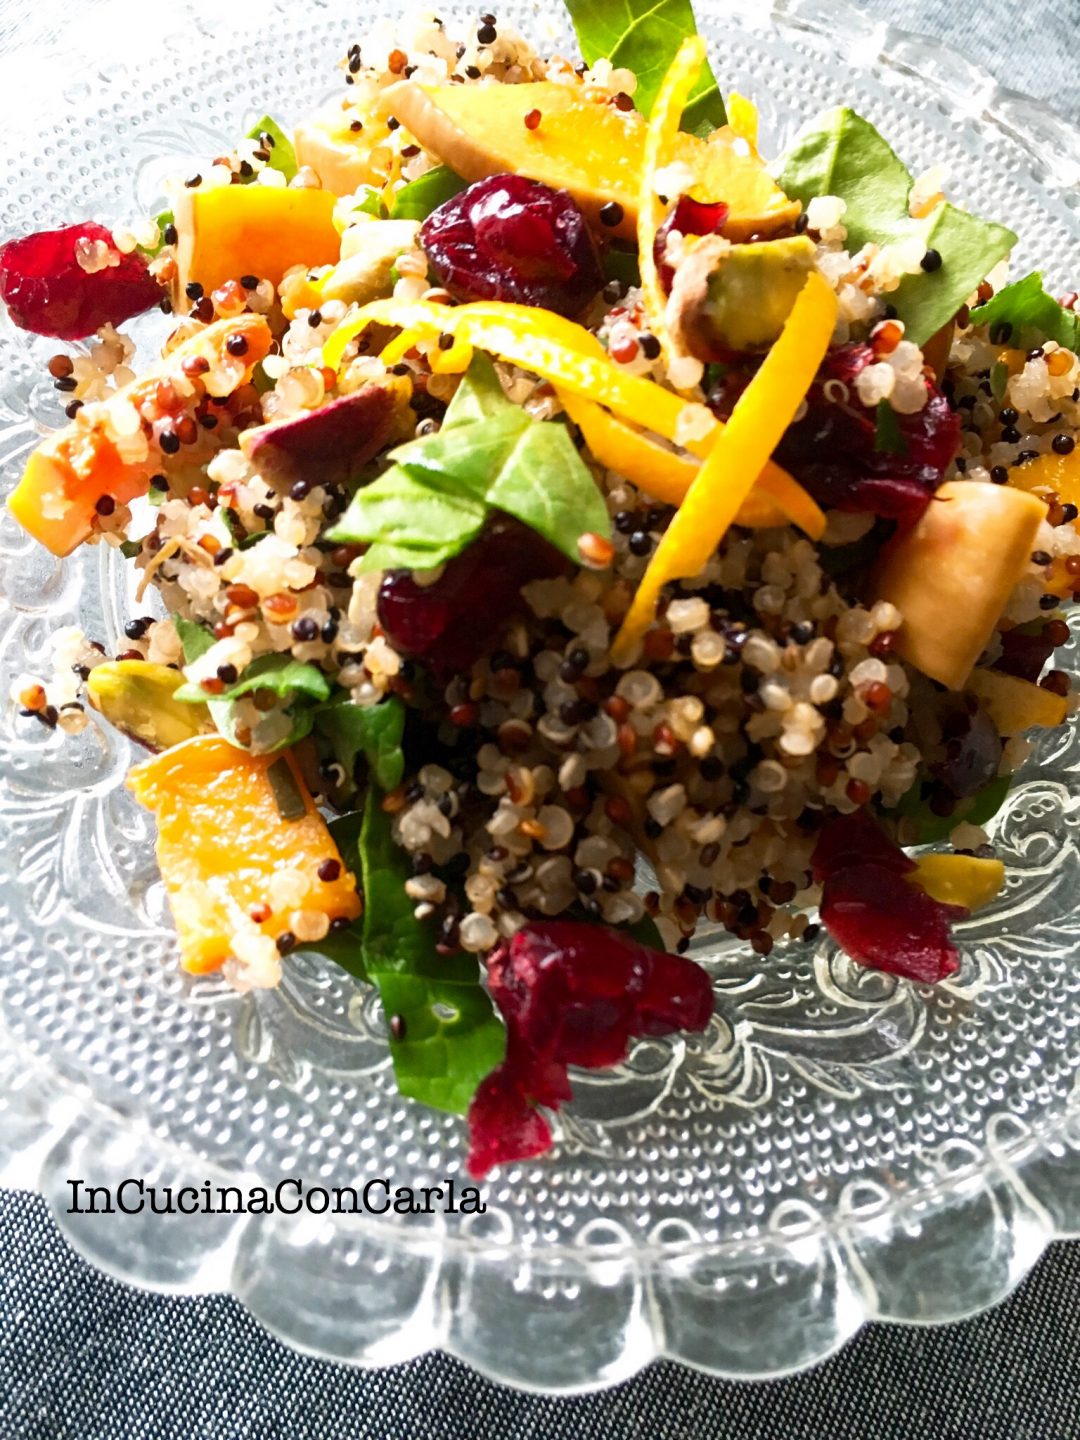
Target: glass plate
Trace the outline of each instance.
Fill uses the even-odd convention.
[[[74,743],[20,722],[4,707],[0,797],[5,835],[0,912],[0,1182],[40,1188],[76,1248],[117,1277],[177,1291],[233,1290],[265,1326],[291,1344],[334,1359],[381,1366],[439,1346],[513,1385],[565,1391],[615,1383],[662,1353],[719,1374],[756,1378],[805,1367],[835,1349],[869,1317],[928,1322],[961,1318],[1002,1298],[1054,1237],[1080,1229],[1078,885],[1079,749],[1073,735],[1051,737],[1029,766],[995,828],[1011,877],[998,904],[962,928],[964,966],[956,980],[929,991],[849,965],[828,946],[779,949],[764,961],[735,946],[712,951],[717,1011],[707,1034],[641,1043],[617,1072],[579,1075],[551,1158],[499,1171],[486,1189],[486,1215],[69,1215],[70,1179],[114,1187],[127,1176],[174,1186],[303,1180],[308,1185],[438,1185],[461,1175],[463,1125],[396,1096],[376,1003],[331,966],[290,960],[280,992],[237,998],[215,980],[181,977],[153,857],[151,824],[122,788],[132,749],[96,726]],[[257,24],[176,2],[156,7],[68,6],[57,32],[0,62],[7,132],[0,209],[8,233],[92,215],[115,222],[156,207],[163,173],[217,152],[266,107],[290,122],[334,87],[333,62],[388,5],[370,6],[363,24],[351,0],[262,0]],[[1063,287],[1080,269],[1080,146],[1069,128],[1035,103],[1003,92],[961,57],[831,3],[698,0],[722,81],[758,101],[770,150],[813,110],[847,101],[878,123],[916,170],[946,161],[959,198],[1021,232],[1021,259]],[[49,631],[78,619],[111,646],[130,607],[127,576],[95,549],[58,564],[5,518],[0,526],[3,597],[0,684],[44,664]],[[56,346],[0,331],[0,463],[9,488],[34,438],[63,418],[41,362]],[[502,6],[543,45],[570,42],[556,7]],[[132,328],[152,340],[160,316]]]

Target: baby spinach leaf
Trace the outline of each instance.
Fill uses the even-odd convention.
[[[330,693],[330,684],[326,676],[317,666],[296,660],[283,653],[274,653],[258,657],[249,664],[238,681],[215,698],[215,703],[223,703],[235,700],[256,690],[269,690],[281,698],[297,695],[316,700],[328,700]],[[188,682],[174,691],[174,698],[185,701],[206,702],[207,694],[198,683]]]
[[[874,443],[874,451],[878,453],[899,454],[905,453],[907,446],[897,415],[888,401],[883,399],[876,406],[876,421]]]
[[[430,570],[464,549],[480,532],[492,508],[499,509],[532,528],[575,562],[581,560],[576,542],[585,531],[608,532],[608,511],[592,476],[561,422],[534,422],[527,413],[507,400],[489,359],[477,357],[458,390],[439,433],[409,442],[390,453],[395,465],[377,480],[357,490],[345,513],[324,538],[339,543],[367,543],[370,547],[360,564],[365,572],[400,567]]]
[[[405,723],[405,707],[397,696],[389,696],[374,706],[362,706],[342,695],[315,712],[315,728],[330,742],[337,760],[352,781],[358,757],[364,757],[377,784],[384,790],[394,790],[402,781],[405,763],[402,745]]]
[[[408,856],[393,840],[390,817],[381,807],[381,793],[374,785],[368,791],[358,834],[355,819],[349,815],[365,903],[362,925],[364,966],[370,979],[377,985],[387,1017],[399,1016],[403,1024],[401,1038],[389,1041],[400,1093],[453,1113],[465,1113],[480,1081],[502,1060],[505,1052],[505,1033],[481,984],[478,959],[464,952],[449,956],[437,954],[434,928],[415,919],[413,902],[403,888],[411,872]],[[349,864],[354,848],[344,834],[343,854]]]
[[[996,338],[1026,350],[1048,340],[1074,352],[1080,352],[1080,316],[1060,304],[1045,290],[1041,273],[1034,272],[1003,288],[988,301],[970,312],[973,325],[987,325]],[[1005,326],[1010,327],[1007,334],[1002,333]]]
[[[423,562],[409,567],[427,569],[437,566],[461,551],[481,532],[488,510],[484,502],[468,495],[447,492],[411,474],[404,466],[394,466],[376,481],[358,490],[344,513],[324,538],[337,543],[366,543],[371,546],[360,565],[365,572],[389,568],[384,561],[391,552],[400,564],[402,552],[407,552]]]
[[[492,419],[517,409],[505,395],[491,358],[477,350],[446,411],[440,433],[483,420]]]
[[[188,682],[174,691],[174,698],[207,704],[212,719],[220,734],[238,748],[248,749],[238,738],[235,699],[250,690],[268,688],[281,695],[296,694],[297,702],[288,708],[293,727],[274,748],[281,749],[297,742],[309,733],[312,727],[312,708],[308,700],[329,698],[329,682],[318,668],[293,661],[289,656],[276,654],[261,657],[248,666],[242,678],[231,690],[212,698],[198,685]],[[202,624],[178,615],[172,618],[182,646],[185,664],[189,665],[206,653],[215,642],[213,634]]]
[[[1005,227],[979,219],[950,204],[941,204],[927,217],[913,220],[907,207],[913,177],[881,135],[870,123],[845,106],[827,112],[802,131],[779,164],[779,185],[791,197],[807,204],[814,196],[837,195],[847,203],[843,220],[852,254],[871,242],[883,247],[916,234],[926,250],[936,250],[942,262],[937,269],[906,276],[890,297],[909,338],[921,346],[950,319],[995,264],[1007,255],[1018,238]]]
[[[923,795],[924,781],[918,778],[892,809],[883,813],[914,822],[916,829],[915,845],[945,842],[953,829],[962,822],[978,825],[983,825],[994,816],[1003,804],[1011,785],[1012,775],[1002,775],[997,777],[969,798],[960,802],[953,814],[947,817],[938,816],[931,810],[929,798]]]
[[[511,515],[535,530],[574,562],[579,562],[578,538],[586,531],[607,532],[610,524],[606,507],[593,478],[562,423],[533,421],[525,411],[512,406],[506,413],[466,426],[454,427],[398,448],[392,455],[397,464],[442,493],[451,489]]]
[[[603,57],[614,65],[632,70],[639,80],[634,99],[642,115],[649,116],[663,78],[685,37],[698,33],[690,0],[565,0],[583,57],[590,66]],[[727,116],[717,82],[711,68],[706,64],[683,117],[683,128],[695,131],[706,125],[710,131],[725,124]]]
[[[260,142],[269,155],[268,166],[281,172],[288,182],[294,178],[298,170],[297,159],[293,143],[278,124],[269,115],[264,115],[247,134],[246,138]],[[267,137],[271,143],[267,144],[263,137]]]
[[[441,205],[466,188],[468,183],[447,166],[436,166],[417,179],[406,184],[395,196],[390,208],[390,219],[423,221]]]
[[[387,218],[388,213],[382,198],[382,193],[380,189],[371,185],[363,185],[354,194],[352,207],[353,211],[370,215],[377,219]]]

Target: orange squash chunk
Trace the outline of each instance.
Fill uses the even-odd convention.
[[[191,382],[183,376],[183,363],[192,358],[203,358],[211,365],[201,382],[212,395],[225,396],[249,380],[254,366],[267,355],[272,337],[266,321],[259,315],[243,315],[235,319],[218,321],[176,347],[156,365],[103,402],[85,405],[70,424],[47,438],[30,456],[20,482],[8,500],[10,512],[25,530],[57,556],[67,555],[92,534],[96,503],[108,495],[119,505],[147,492],[149,477],[160,468],[161,453],[152,446],[146,458],[135,463],[123,458],[114,424],[117,418],[156,404],[161,382],[179,381],[181,394],[191,395]],[[231,336],[241,336],[248,345],[241,360],[226,352],[226,342]]]
[[[132,769],[127,783],[140,802],[155,813],[158,827],[157,856],[179,938],[183,968],[195,974],[216,970],[232,955],[244,961],[270,949],[263,936],[274,942],[285,933],[303,932],[312,915],[353,920],[362,912],[354,875],[349,872],[290,755],[253,756],[217,736],[197,736]],[[268,773],[273,765],[287,766],[302,813],[292,819],[283,818]],[[320,866],[331,872],[336,861],[334,878],[320,879]]]
[[[482,86],[425,86],[405,80],[384,91],[381,104],[444,163],[470,182],[507,170],[570,192],[587,216],[597,224],[601,207],[613,201],[623,209],[622,222],[606,232],[634,240],[647,126],[640,114],[590,99],[584,88],[551,82]],[[726,201],[731,211],[723,232],[731,240],[747,240],[754,234],[766,236],[793,223],[802,209],[776,186],[751,144],[726,126],[705,141],[686,132],[679,135],[671,161],[686,164],[697,177],[691,192],[698,199]],[[525,115],[538,110],[542,118],[534,130],[525,125]]]
[[[250,274],[278,285],[286,270],[298,264],[314,267],[337,262],[340,251],[340,236],[332,221],[336,197],[329,189],[281,188],[254,183],[180,192],[174,204],[174,221],[178,234],[176,253],[177,270],[172,287],[173,304],[178,311],[189,306],[184,287],[197,281],[208,294],[226,281]]]

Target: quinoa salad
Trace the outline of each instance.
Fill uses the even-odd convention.
[[[69,423],[41,440],[7,504],[21,526],[57,556],[88,544],[118,548],[136,572],[138,605],[116,649],[75,628],[55,635],[55,673],[22,677],[12,698],[25,722],[73,733],[108,722],[143,746],[128,785],[158,821],[158,857],[186,971],[221,974],[239,991],[276,986],[296,952],[318,953],[378,990],[400,1092],[468,1119],[471,1174],[549,1150],[551,1112],[571,1100],[570,1068],[616,1065],[636,1037],[707,1027],[713,987],[690,942],[725,930],[758,955],[827,933],[854,962],[932,985],[959,969],[953,924],[995,899],[1006,877],[987,830],[1038,730],[1066,725],[1076,704],[1053,652],[1070,637],[1063,611],[1080,590],[1080,312],[1009,262],[1018,236],[950,201],[947,174],[909,168],[868,120],[841,106],[805,125],[783,155],[762,155],[753,97],[726,92],[690,22],[684,36],[648,24],[649,5],[570,2],[581,55],[544,55],[493,12],[454,27],[431,13],[359,36],[341,61],[341,97],[291,126],[264,115],[229,152],[174,182],[168,211],[115,229],[85,220],[0,245],[0,296],[14,325],[70,343],[47,362]],[[155,306],[163,312],[160,353],[136,356],[123,324]]]

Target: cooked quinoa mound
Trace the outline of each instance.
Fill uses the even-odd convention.
[[[868,807],[903,844],[920,838],[904,801],[924,779],[929,813],[952,824],[953,848],[991,856],[986,829],[965,819],[969,794],[957,780],[958,702],[900,656],[904,613],[867,581],[896,519],[822,498],[827,528],[817,542],[792,525],[730,526],[702,571],[665,587],[656,619],[625,664],[612,663],[611,645],[676,510],[595,459],[575,425],[569,431],[606,501],[611,528],[576,565],[558,562],[527,582],[481,657],[447,674],[396,644],[377,607],[390,573],[364,569],[365,544],[327,539],[359,484],[358,473],[271,458],[249,439],[258,426],[286,424],[375,385],[390,394],[390,420],[362,478],[387,471],[393,446],[437,433],[462,377],[435,365],[446,339],[418,333],[403,354],[383,354],[395,331],[379,325],[349,340],[340,369],[326,365],[323,349],[360,304],[380,297],[452,304],[421,243],[420,226],[388,216],[401,190],[445,162],[379,107],[382,93],[402,80],[473,87],[549,81],[590,92],[598,105],[631,106],[637,82],[630,71],[542,58],[512,26],[486,16],[458,36],[430,17],[406,34],[381,24],[343,59],[344,93],[332,112],[340,132],[365,138],[365,182],[334,201],[344,257],[365,257],[363,294],[324,283],[333,266],[295,265],[275,284],[255,274],[175,292],[181,256],[175,232],[164,231],[151,271],[174,290],[167,353],[215,322],[255,314],[269,321],[274,344],[250,381],[212,395],[198,366],[188,367],[187,394],[162,394],[156,420],[106,413],[110,398],[139,373],[129,338],[107,325],[69,367],[51,365],[73,425],[128,426],[127,449],[148,451],[155,469],[145,501],[99,503],[91,540],[132,554],[147,612],[132,617],[116,655],[74,630],[57,636],[55,676],[25,678],[19,698],[27,714],[73,734],[88,724],[83,685],[106,659],[143,659],[182,671],[211,701],[268,654],[312,665],[360,708],[397,696],[428,743],[382,804],[412,865],[404,890],[445,951],[487,952],[537,917],[582,916],[623,927],[652,916],[668,949],[683,951],[701,925],[719,925],[767,956],[775,943],[816,934],[811,856],[827,821]],[[935,264],[919,239],[849,249],[842,198],[815,195],[786,233],[805,236],[838,304],[835,346],[870,347],[856,374],[827,380],[805,406],[861,408],[915,426],[933,396],[955,416],[960,438],[939,479],[1031,488],[1048,504],[1030,556],[981,663],[993,666],[1016,627],[1061,624],[1057,611],[1080,584],[1078,508],[1048,483],[1025,487],[1017,472],[1046,457],[1067,458],[1080,433],[1080,358],[1053,340],[1023,352],[970,316],[1007,281],[1000,265],[962,307],[940,358],[910,341],[890,302],[901,282]],[[649,331],[647,295],[627,276],[606,279],[583,318],[620,374],[651,379],[685,399],[684,445],[730,410],[754,370],[674,351]],[[255,137],[177,187],[199,195],[237,183],[319,190],[318,169],[303,163],[290,181],[272,163],[272,137]],[[233,741],[260,754],[290,741],[296,698],[257,688],[233,702]],[[324,740],[307,734],[294,749],[319,804],[343,807],[353,779]],[[503,394],[537,420],[568,420],[555,386],[527,369],[497,362]],[[1026,756],[1027,740],[993,730],[983,772],[1007,776]],[[915,181],[911,214],[927,213],[942,199],[936,171]],[[201,625],[212,642],[186,664],[176,617]],[[228,974],[243,989],[281,971],[235,963]],[[678,275],[686,237],[669,232],[662,258]],[[454,558],[409,582],[437,593]],[[1051,669],[1041,688],[1067,697],[1068,677]],[[117,243],[148,244],[145,223]],[[665,175],[674,201],[681,176]]]

